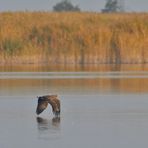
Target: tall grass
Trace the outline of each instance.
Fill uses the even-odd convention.
[[[144,13],[118,14],[110,14],[88,13],[80,13],[73,12],[69,13],[43,12],[5,12],[0,14],[0,63],[59,63],[63,63],[67,64],[71,63],[75,64],[80,63],[146,63],[148,62],[148,14]]]

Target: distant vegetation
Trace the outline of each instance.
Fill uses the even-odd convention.
[[[72,12],[70,13],[62,13],[34,12],[35,13],[27,12],[17,12],[15,13],[8,12],[4,13],[0,13],[0,63],[59,63],[63,63],[67,64],[72,63],[76,64],[77,63],[119,63],[148,63],[148,14],[109,14],[87,13]]]
[[[62,0],[62,1],[56,4],[53,8],[53,10],[58,12],[67,11],[80,11],[80,8],[76,5],[75,7],[70,1],[66,0]]]
[[[124,6],[122,4],[121,0],[107,0],[105,6],[105,8],[101,10],[103,11],[101,12],[109,13],[122,12],[124,11]]]

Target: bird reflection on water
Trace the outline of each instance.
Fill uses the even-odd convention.
[[[54,117],[51,119],[47,119],[39,117],[36,117],[38,131],[39,133],[39,139],[42,139],[47,140],[55,138],[55,139],[59,138],[60,134],[60,117]]]

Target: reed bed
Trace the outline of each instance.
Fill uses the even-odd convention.
[[[115,63],[116,64],[127,64],[144,63],[148,63],[148,14],[144,13],[136,13],[114,14],[103,14],[97,13],[77,12],[63,13],[49,12],[4,12],[0,14],[0,64],[11,63],[24,63],[28,64],[30,63],[34,64],[41,63],[50,63],[79,64],[98,64],[102,63],[109,64]]]

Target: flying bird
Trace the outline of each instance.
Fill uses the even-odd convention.
[[[59,100],[57,95],[45,95],[47,96],[42,96],[38,97],[38,104],[36,110],[36,114],[39,115],[41,113],[47,108],[49,102],[50,106],[51,105],[53,113],[56,117],[60,115],[60,100]]]

